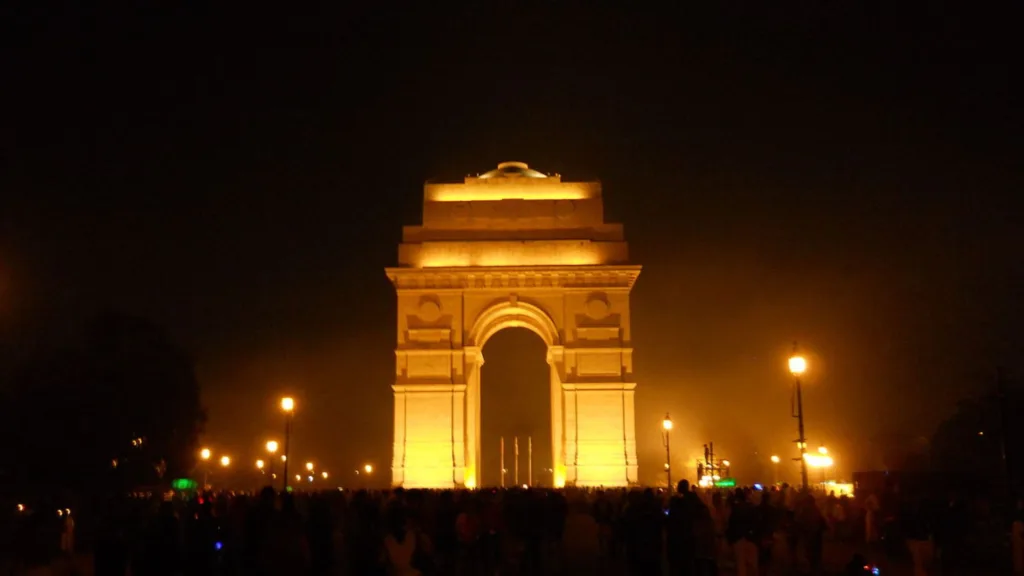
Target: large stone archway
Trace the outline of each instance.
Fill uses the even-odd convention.
[[[386,270],[398,294],[393,470],[393,484],[408,487],[476,487],[480,476],[480,394],[483,345],[493,334],[506,327],[524,327],[538,334],[547,345],[550,376],[553,476],[556,484],[621,486],[637,482],[629,293],[641,269],[629,263],[621,225],[605,223],[599,182],[562,182],[560,176],[546,176],[518,163],[504,163],[496,170],[452,184],[425,185],[423,226],[405,226],[399,252],[399,267]]]

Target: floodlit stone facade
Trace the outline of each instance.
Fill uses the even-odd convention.
[[[424,185],[423,225],[404,227],[398,267],[386,271],[398,294],[393,471],[393,484],[412,488],[477,487],[480,471],[480,398],[482,349],[489,336],[506,327],[524,327],[538,334],[549,347],[553,472],[555,484],[622,486],[637,482],[634,412],[634,393],[629,294],[641,268],[630,264],[621,224],[605,224],[599,182],[562,182],[559,175],[544,175],[519,162],[505,162],[495,170],[454,183]]]

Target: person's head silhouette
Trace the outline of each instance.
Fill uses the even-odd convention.
[[[677,487],[677,493],[681,494],[685,494],[689,492],[689,482],[684,479],[678,482]]]

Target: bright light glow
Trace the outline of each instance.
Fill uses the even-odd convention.
[[[850,496],[854,496],[854,485],[851,483],[838,483],[834,481],[829,481],[824,483],[825,489],[828,491],[835,491],[837,496],[845,495]]]
[[[287,456],[285,455],[281,455],[281,461],[283,462],[287,461]]]
[[[209,460],[211,456],[211,450],[208,448],[203,448],[200,452],[200,458],[203,460]]]
[[[313,482],[314,477],[311,475],[309,475],[308,478],[308,482]]]
[[[829,454],[827,448],[823,445],[819,446],[818,450],[819,454],[825,455]]]
[[[527,489],[528,487],[528,485],[526,484],[522,484],[522,488],[524,489]]]
[[[371,464],[367,464],[364,466],[364,470],[367,474],[372,473],[373,469],[373,467]]]
[[[328,477],[328,473],[325,471],[324,470],[321,474],[321,476],[323,479],[327,479]]]
[[[725,467],[729,467],[731,464],[729,460],[724,460],[720,463]]]
[[[23,512],[26,510],[26,506],[23,504],[19,503],[16,507],[18,512]]]
[[[277,452],[279,445],[277,441],[271,440],[266,443],[266,450],[272,454]]]
[[[823,467],[831,467],[834,463],[832,457],[825,455],[820,455],[809,453],[805,453],[804,457],[808,465],[812,467],[822,468]]]
[[[667,462],[663,464],[665,470],[668,470],[670,468],[670,464]]]
[[[594,242],[587,240],[549,240],[526,243],[519,241],[435,242],[401,245],[399,260],[415,267],[431,268],[442,267],[468,267],[472,266],[493,267],[516,266],[598,265],[626,258],[626,244],[619,242]]]
[[[779,456],[775,455],[772,455],[771,458],[771,462],[775,463],[776,464],[780,463],[781,460]]]
[[[290,412],[294,411],[295,403],[293,398],[289,397],[283,397],[281,400],[281,406],[282,410],[286,412]]]
[[[231,461],[230,457],[225,455],[220,458],[220,463],[222,467],[226,467],[230,465]]]
[[[805,359],[801,356],[794,356],[789,359],[789,370],[793,375],[798,376],[802,374],[806,371],[807,367],[807,363]]]
[[[306,462],[305,467],[307,471],[311,471],[314,469],[314,465],[313,462]]]
[[[468,478],[465,483],[465,487],[468,489],[475,489],[476,487],[476,483],[475,479],[471,478]]]
[[[663,421],[663,429],[667,431],[671,431],[673,427],[673,423],[668,413],[667,412],[665,418]]]
[[[545,179],[528,179],[524,182],[511,183],[503,179],[490,179],[480,184],[460,184],[456,183],[428,185],[425,190],[424,200],[434,202],[460,202],[513,200],[517,199],[528,200],[578,200],[596,196],[593,184],[573,182],[569,183],[550,182]]]
[[[261,470],[264,468],[265,464],[264,460],[260,459],[256,460],[256,467]]]
[[[296,474],[295,477],[296,481],[301,481],[301,476],[300,474]]]

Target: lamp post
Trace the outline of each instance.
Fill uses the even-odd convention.
[[[281,399],[280,405],[285,414],[285,434],[283,459],[283,484],[282,491],[287,491],[289,477],[288,476],[288,460],[291,430],[295,404],[293,398],[289,397],[285,397]]]
[[[670,433],[673,427],[673,423],[668,412],[663,421],[663,435],[666,454],[665,468],[667,477],[667,482],[669,493],[673,492],[672,491],[671,463],[670,452]]]
[[[206,490],[208,483],[208,476],[209,466],[208,462],[211,456],[211,450],[208,448],[202,448],[200,451],[200,457],[203,462],[204,479],[203,488],[204,492]]]
[[[778,455],[771,455],[771,461],[773,465],[773,485],[778,485],[778,465],[781,460]]]
[[[276,477],[274,470],[275,456],[279,446],[278,442],[274,440],[270,440],[266,442],[265,448],[270,455],[269,459],[269,469],[270,479],[268,479],[268,485],[273,485],[272,479]]]
[[[798,424],[798,437],[797,441],[800,452],[801,472],[801,477],[802,487],[804,491],[808,491],[808,481],[807,462],[805,457],[806,451],[806,441],[804,433],[804,419],[802,403],[802,393],[800,376],[806,371],[807,363],[803,357],[796,354],[797,349],[797,345],[794,341],[794,355],[790,357],[788,363],[789,369],[795,380],[796,403]]]

